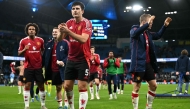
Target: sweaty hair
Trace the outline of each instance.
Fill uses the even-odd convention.
[[[83,11],[85,8],[85,6],[82,2],[76,1],[74,3],[73,1],[72,7],[78,5],[80,6]]]
[[[147,18],[151,17],[151,15],[149,14],[142,14],[140,17],[139,21],[140,23],[147,20]]]
[[[181,55],[188,55],[188,51],[185,49],[181,51]]]
[[[34,26],[35,28],[35,33],[36,31],[35,35],[37,35],[40,30],[37,24],[35,23],[28,23],[25,27],[25,34],[28,35],[28,29],[30,26]]]
[[[90,47],[95,49],[95,46],[92,46]]]

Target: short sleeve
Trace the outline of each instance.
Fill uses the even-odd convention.
[[[83,29],[82,28],[82,33],[85,33],[91,35],[92,33],[92,25],[90,21],[88,20],[84,20]]]
[[[22,39],[19,44],[19,48],[18,51],[20,51],[24,49],[24,43],[23,39]]]

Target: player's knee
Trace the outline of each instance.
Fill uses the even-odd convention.
[[[25,90],[30,90],[31,84],[32,83],[26,83],[25,86]]]
[[[133,91],[137,93],[138,93],[140,88],[136,87],[136,89],[135,87]]]
[[[56,91],[59,92],[62,90],[62,86],[56,86]]]
[[[149,86],[152,91],[155,91],[157,88],[157,84],[153,84]]]
[[[70,85],[65,83],[64,82],[64,87],[65,91],[71,91],[72,89]]]
[[[78,89],[81,90],[87,90],[87,85],[85,84],[78,84]]]
[[[40,91],[44,91],[45,89],[44,88],[44,84],[42,83],[38,83],[38,87]]]

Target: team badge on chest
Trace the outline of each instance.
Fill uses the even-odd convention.
[[[64,50],[62,45],[61,47],[60,45],[60,51],[63,51]]]
[[[42,44],[39,42],[37,42],[38,47],[40,45]]]

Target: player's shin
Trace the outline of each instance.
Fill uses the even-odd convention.
[[[39,93],[41,104],[41,106],[45,106],[45,104],[46,94],[44,90],[40,90],[39,88]]]
[[[18,89],[19,93],[17,94],[21,94],[21,86],[18,86]]]
[[[153,101],[155,97],[155,91],[153,91],[149,90],[147,94],[147,102],[146,107],[148,108],[152,108]]]
[[[101,87],[102,83],[100,81],[99,86],[99,90],[101,90]]]
[[[96,87],[96,94],[99,94],[99,84],[97,82]]]
[[[74,106],[74,95],[73,91],[70,91],[66,92],[66,93],[68,100],[68,104],[69,102],[70,109],[75,109]]]
[[[87,90],[79,90],[79,109],[85,109],[88,101],[88,94]]]
[[[91,100],[94,99],[94,92],[93,85],[91,83],[89,89],[91,96]]]
[[[134,92],[132,92],[132,99],[133,109],[138,109],[139,96],[138,93]]]
[[[30,95],[30,89],[26,88],[25,87],[24,93],[24,97],[23,95],[24,99],[25,107],[29,107],[29,103]]]
[[[64,100],[65,106],[67,106],[68,108],[69,105],[67,97],[66,92],[64,92]]]

